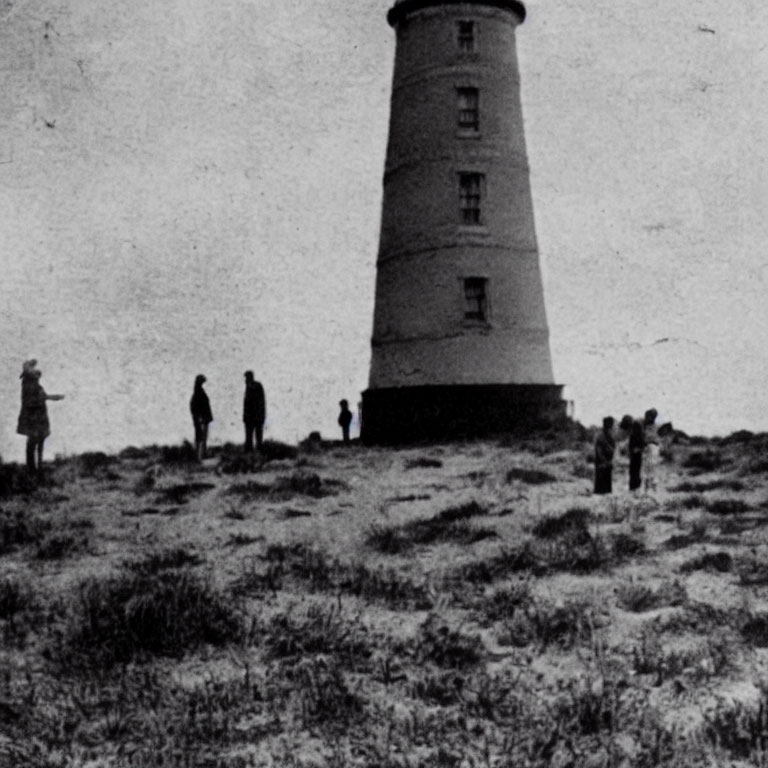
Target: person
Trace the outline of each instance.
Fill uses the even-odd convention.
[[[17,433],[27,437],[26,454],[26,465],[29,472],[38,474],[42,473],[44,439],[51,434],[46,404],[48,400],[59,401],[64,399],[64,395],[47,394],[39,382],[43,372],[36,368],[37,363],[35,359],[24,362],[21,377],[21,408],[17,425]]]
[[[350,426],[352,419],[352,413],[349,408],[348,402],[346,399],[342,399],[339,403],[340,409],[340,413],[338,419],[338,423],[342,430],[343,442],[348,444],[350,440]]]
[[[613,431],[615,420],[610,416],[604,418],[602,430],[597,434],[595,442],[595,477],[594,494],[612,494],[612,477],[613,461],[615,450],[615,442]]]
[[[195,450],[198,461],[202,461],[205,457],[207,445],[208,428],[213,419],[209,398],[202,385],[208,380],[204,375],[200,374],[195,377],[193,394],[190,401],[190,407],[195,433]]]
[[[644,442],[643,459],[645,484],[645,490],[647,494],[657,489],[657,469],[660,457],[660,440],[656,424],[658,413],[654,407],[645,412],[643,421],[644,431]]]
[[[628,433],[629,437],[628,445],[630,462],[629,465],[629,490],[634,491],[641,487],[642,483],[642,467],[643,453],[645,445],[644,425],[642,421],[634,419],[631,415],[625,415],[620,422],[620,426],[624,432]]]
[[[253,453],[253,438],[255,432],[257,449],[261,452],[263,444],[263,430],[266,413],[265,396],[264,389],[261,383],[255,380],[253,371],[249,370],[244,373],[245,383],[245,389],[243,409],[243,419],[245,430],[245,440],[244,449],[245,453]]]

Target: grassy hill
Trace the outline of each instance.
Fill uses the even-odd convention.
[[[55,461],[38,487],[15,464],[0,467],[0,766],[18,768],[314,766],[501,768],[768,765],[768,478],[768,437],[745,433],[714,440],[678,438],[667,446],[656,492],[633,497],[626,490],[626,458],[619,457],[611,498],[591,495],[590,434],[583,430],[567,436],[476,442],[391,450],[325,444],[299,448],[269,443],[262,459],[248,460],[233,446],[223,446],[201,465],[192,461],[189,447],[128,448],[116,457],[94,453]]]

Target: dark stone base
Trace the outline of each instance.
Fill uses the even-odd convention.
[[[513,432],[526,432],[566,421],[566,404],[562,397],[562,385],[456,385],[452,386],[424,386],[366,390],[362,396],[362,427],[361,438],[364,443],[390,445],[474,438]]]

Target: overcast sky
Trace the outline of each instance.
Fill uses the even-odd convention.
[[[37,356],[47,391],[67,393],[67,400],[49,405],[53,431],[48,454],[180,440],[191,435],[188,403],[195,374],[205,372],[214,413],[213,440],[240,439],[242,372],[251,367],[268,391],[268,436],[294,441],[314,429],[333,437],[339,398],[356,402],[367,383],[376,258],[394,43],[385,15],[390,3],[377,1],[316,3],[308,0],[0,0],[0,312],[3,342],[0,346],[0,453],[7,461],[23,454],[23,439],[15,434],[21,362]],[[744,0],[724,12],[719,1],[535,0],[518,35],[524,116],[555,372],[583,421],[594,424],[605,414],[639,413],[652,405],[683,430],[713,434],[741,428],[768,429],[768,301],[768,216],[768,16],[756,1]]]

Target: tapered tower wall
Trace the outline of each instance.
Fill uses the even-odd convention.
[[[472,406],[478,433],[512,428],[522,419],[560,412],[560,388],[554,384],[532,203],[519,88],[515,30],[526,14],[522,5],[514,0],[475,2],[400,0],[388,14],[397,36],[378,263],[369,389],[363,396],[363,439],[372,442],[392,442],[431,437],[437,429],[445,437],[444,413],[433,403],[446,402],[450,411],[464,400],[499,400],[486,410]],[[435,425],[419,414],[432,401]]]

